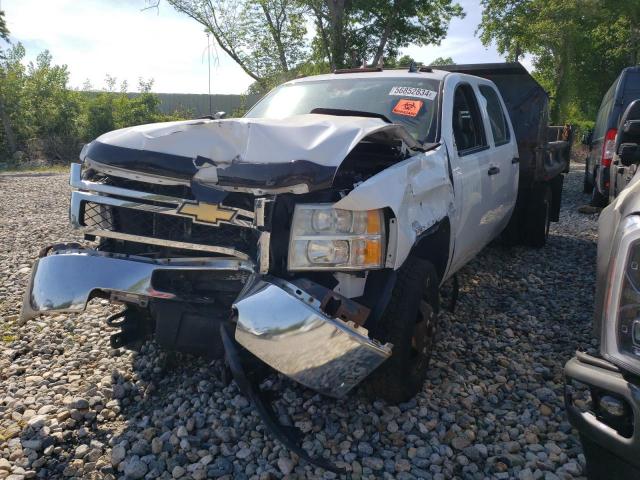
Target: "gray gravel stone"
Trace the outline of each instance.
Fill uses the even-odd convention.
[[[455,315],[441,308],[440,329],[423,391],[406,404],[395,406],[365,401],[354,394],[343,400],[329,400],[274,374],[266,382],[283,396],[275,404],[281,418],[304,429],[303,446],[314,456],[325,456],[352,469],[354,478],[556,478],[567,479],[583,475],[585,463],[578,440],[564,416],[562,366],[578,347],[594,354],[599,348],[590,335],[597,217],[577,213],[576,208],[589,200],[581,192],[583,165],[574,164],[565,182],[560,223],[552,224],[549,244],[541,250],[489,246],[459,272],[461,293]],[[110,349],[109,335],[115,332],[104,320],[122,308],[96,298],[82,314],[61,314],[20,323],[18,314],[32,264],[44,244],[85,240],[67,224],[69,186],[66,175],[46,176],[0,177],[0,245],[0,300],[0,370],[3,374],[0,390],[0,476],[15,475],[60,479],[63,475],[114,480],[129,474],[166,480],[182,469],[184,478],[271,479],[288,475],[298,478],[337,478],[303,462],[297,465],[267,431],[236,385],[223,383],[223,362],[164,352],[153,342],[145,342],[138,352]]]
[[[139,479],[144,477],[148,470],[148,466],[143,462],[136,456],[131,458],[126,464],[124,470],[125,475],[133,479]]]
[[[285,457],[279,457],[277,463],[279,469],[282,474],[286,475],[292,472],[294,467],[293,461],[289,458]]]

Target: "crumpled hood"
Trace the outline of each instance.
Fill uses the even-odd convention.
[[[217,120],[203,119],[142,125],[106,133],[90,144],[84,153],[91,161],[102,165],[186,180],[192,180],[198,183],[249,189],[286,189],[300,193],[329,185],[337,168],[353,148],[366,137],[401,140],[408,148],[417,148],[417,144],[401,125],[387,123],[376,118],[304,114],[282,119],[246,118]]]

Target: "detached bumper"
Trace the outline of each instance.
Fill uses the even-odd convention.
[[[335,397],[342,397],[391,355],[391,344],[383,345],[367,336],[367,330],[353,323],[330,317],[321,310],[321,302],[296,286],[277,278],[263,277],[255,280],[234,305],[238,315],[235,339],[243,346],[268,365],[292,379],[323,394]]]
[[[29,319],[41,314],[49,314],[61,312],[80,312],[84,310],[88,301],[99,293],[106,294],[120,300],[143,304],[148,298],[181,299],[174,293],[155,288],[154,283],[159,273],[170,270],[177,271],[219,271],[223,270],[234,271],[240,270],[253,271],[253,265],[246,261],[230,259],[181,260],[177,259],[155,260],[139,257],[109,254],[89,249],[67,248],[63,245],[60,249],[38,259],[33,267],[31,277],[24,299],[21,315],[22,319]]]
[[[569,388],[565,387],[565,404],[570,422],[580,432],[589,470],[589,478],[640,478],[640,387],[627,379],[616,367],[605,360],[578,352],[577,356],[568,361],[564,368],[567,385],[575,380],[588,386],[591,392],[591,410],[585,411],[576,405]],[[614,422],[600,404],[608,397],[617,399],[617,404],[623,406],[626,427],[623,431],[614,428]]]
[[[47,255],[46,249],[34,265],[29,285],[25,295],[21,315],[24,320],[43,314],[83,311],[91,298],[97,296],[144,306],[152,298],[180,301],[189,301],[178,293],[163,288],[162,278],[166,278],[167,270],[179,274],[196,271],[205,272],[217,271],[242,272],[245,278],[252,274],[243,291],[233,305],[237,313],[236,341],[269,366],[304,385],[328,396],[342,397],[391,355],[391,345],[383,345],[367,337],[367,331],[354,323],[335,318],[323,311],[317,290],[318,285],[307,281],[304,287],[299,287],[279,279],[255,274],[255,265],[248,261],[224,258],[151,260],[147,258],[110,254],[63,244]],[[359,318],[358,304],[343,298],[334,315],[343,318]],[[180,323],[180,315],[175,314],[175,322]]]

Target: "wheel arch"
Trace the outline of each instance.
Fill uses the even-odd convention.
[[[444,277],[449,263],[451,239],[451,225],[448,217],[445,217],[419,235],[408,257],[414,256],[428,261],[434,266],[440,280]]]

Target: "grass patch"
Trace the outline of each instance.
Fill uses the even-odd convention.
[[[4,334],[1,338],[3,343],[10,343],[16,341],[18,337],[15,335],[8,334]]]
[[[21,173],[68,173],[71,165],[55,164],[57,165],[25,166],[9,166],[5,168],[0,168],[0,175],[4,174]]]

